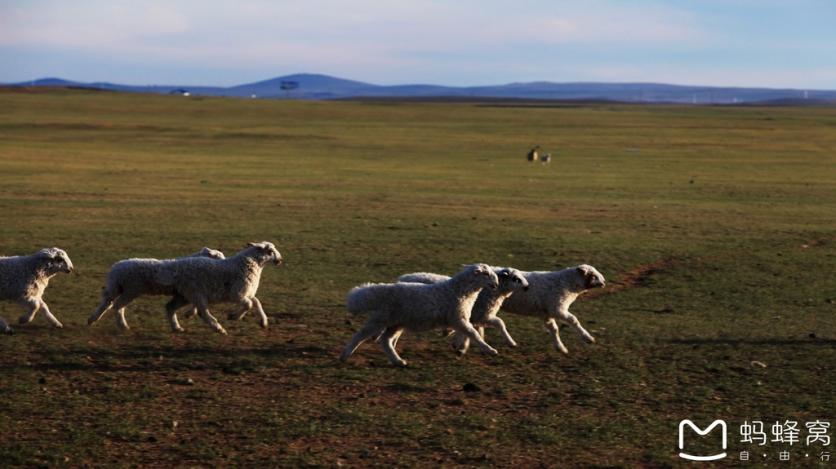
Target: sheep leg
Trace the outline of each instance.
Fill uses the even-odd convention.
[[[383,350],[387,357],[393,365],[404,367],[407,366],[407,362],[400,357],[395,349],[396,341],[399,336],[403,332],[403,328],[395,327],[389,327],[382,333],[381,343]]]
[[[396,347],[399,340],[405,329],[401,328],[393,335],[392,341],[393,347]]]
[[[267,316],[265,312],[259,299],[254,296],[251,300],[253,305],[254,306],[259,317],[259,325],[263,328],[267,328],[269,323]]]
[[[133,301],[136,297],[131,297],[121,296],[113,302],[112,308],[116,311],[115,317],[117,325],[120,329],[125,330],[130,329],[125,316],[125,309],[128,304]]]
[[[453,348],[456,352],[460,356],[465,354],[469,348],[470,343],[470,339],[466,336],[458,332],[454,334],[453,345],[452,343]]]
[[[44,315],[47,319],[54,327],[59,328],[63,328],[63,324],[53,315],[49,309],[47,304],[42,300],[40,300],[40,308],[43,312]]]
[[[518,345],[511,336],[507,329],[505,324],[503,320],[497,316],[493,316],[487,320],[487,323],[493,326],[498,328],[501,332],[507,343],[512,347],[517,347]]]
[[[384,334],[388,328],[383,330],[382,330],[379,335],[376,336],[374,340],[376,343],[380,343],[381,341],[384,336]],[[396,346],[400,336],[402,335],[403,330],[401,330],[401,331],[394,334],[393,339],[393,346]]]
[[[0,332],[7,333],[5,334],[10,334],[13,332],[12,328],[8,326],[7,322],[1,317],[0,318]]]
[[[130,328],[127,322],[126,317],[126,310],[124,307],[116,310],[116,319],[118,327],[123,330],[129,330]]]
[[[28,311],[19,317],[19,324],[26,324],[31,322],[34,318],[37,312],[41,307],[41,302],[36,299],[29,299],[20,302]]]
[[[230,312],[227,316],[229,320],[242,320],[249,310],[253,307],[254,303],[252,300],[245,298],[238,303],[239,307],[236,311]]]
[[[176,311],[183,306],[189,304],[188,300],[177,293],[165,306],[166,314],[173,332],[182,332],[186,331],[180,326],[177,316]],[[193,307],[190,311],[194,311],[197,309]]]
[[[482,325],[478,325],[480,326],[476,327],[477,331],[484,341],[485,335],[485,327]]]
[[[576,316],[571,313],[567,311],[559,312],[558,319],[565,323],[570,325],[576,329],[586,343],[595,343],[595,339],[580,323]]]
[[[369,339],[378,335],[384,328],[371,319],[364,324],[364,325],[359,331],[354,334],[349,342],[343,350],[340,356],[340,360],[344,362],[351,356],[362,343]]]
[[[202,305],[197,305],[198,311],[199,316],[212,328],[217,332],[225,335],[227,334],[226,330],[222,327],[215,317],[209,312],[208,307],[204,304],[200,304]]]
[[[109,296],[103,291],[101,301],[99,305],[95,311],[90,316],[87,321],[88,325],[91,325],[98,321],[108,310],[112,307],[114,299]]]
[[[458,332],[469,338],[480,347],[483,352],[493,355],[498,355],[498,351],[485,342],[478,332],[468,321],[462,319],[451,325]]]
[[[568,354],[570,352],[568,350],[562,342],[559,333],[559,328],[557,324],[553,318],[546,318],[545,325],[547,329],[551,334],[553,338],[554,343],[554,347],[559,351],[564,354]]]

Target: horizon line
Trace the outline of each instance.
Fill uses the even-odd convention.
[[[314,76],[354,82],[375,87],[422,86],[429,86],[458,89],[499,87],[514,85],[530,85],[539,83],[559,85],[582,84],[625,85],[654,85],[697,88],[751,89],[835,92],[836,88],[811,88],[783,87],[756,85],[719,85],[674,83],[661,81],[577,81],[557,81],[545,80],[519,81],[482,85],[450,85],[434,83],[414,83],[380,84],[323,73],[295,72],[289,74],[231,85],[151,83],[139,84],[104,80],[84,81],[71,79],[55,76],[44,76],[32,79],[13,82],[0,82],[0,85],[10,86],[24,86],[29,83],[46,80],[59,80],[82,85],[91,85],[102,84],[141,87],[181,87],[214,88],[226,89],[255,84],[273,80],[298,76]]]

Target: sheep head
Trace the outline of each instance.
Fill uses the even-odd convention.
[[[221,251],[213,249],[208,247],[203,247],[197,254],[197,256],[202,257],[206,257],[216,259],[225,259],[225,255]]]
[[[248,248],[254,249],[254,258],[262,265],[268,262],[272,261],[275,265],[279,265],[283,262],[283,258],[273,243],[264,241],[259,243],[255,243],[251,242],[246,244]]]
[[[67,253],[63,250],[56,247],[41,249],[37,254],[41,262],[42,266],[47,275],[52,275],[61,272],[69,273],[73,271],[74,267]]]
[[[584,290],[601,287],[605,287],[605,280],[602,274],[601,274],[593,267],[589,265],[583,264],[576,267],[576,271],[582,279],[582,287]]]
[[[492,268],[485,264],[480,263],[467,266],[467,270],[471,271],[472,275],[476,278],[476,282],[483,288],[489,288],[492,290],[496,290],[499,285],[499,280],[496,274]]]
[[[529,288],[529,283],[522,273],[516,269],[510,268],[501,268],[496,270],[499,281],[500,289],[504,292],[512,292],[521,289],[526,292]]]

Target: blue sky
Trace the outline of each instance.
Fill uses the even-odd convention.
[[[135,84],[231,85],[251,82],[297,72],[321,73],[380,84],[427,83],[450,85],[480,85],[530,81],[658,82],[688,84],[836,89],[836,1],[824,0],[665,0],[505,1],[483,0],[310,0],[300,1],[234,0],[100,1],[0,0],[0,82],[13,82],[51,76],[81,81],[106,81]]]

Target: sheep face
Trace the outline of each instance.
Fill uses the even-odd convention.
[[[256,258],[260,264],[263,264],[272,261],[275,265],[279,265],[282,263],[283,259],[281,255],[273,243],[264,241],[259,243],[248,243],[247,246],[256,248]]]
[[[594,267],[584,264],[577,267],[576,270],[583,280],[582,281],[583,289],[591,289],[605,286],[605,280],[602,274],[600,274]]]
[[[512,292],[521,289],[528,292],[529,284],[527,280],[520,271],[512,268],[503,268],[496,271],[500,282],[500,289],[503,293]]]
[[[492,290],[496,290],[499,286],[499,279],[495,272],[487,264],[475,264],[472,266],[472,272],[476,279],[477,284],[484,288],[489,288]]]
[[[202,257],[206,257],[216,259],[225,259],[225,255],[220,251],[207,247],[203,247],[201,251],[199,251],[198,256]]]
[[[38,254],[41,259],[44,270],[48,275],[52,275],[61,272],[69,273],[73,271],[74,267],[69,257],[65,251],[56,247],[42,249]]]

